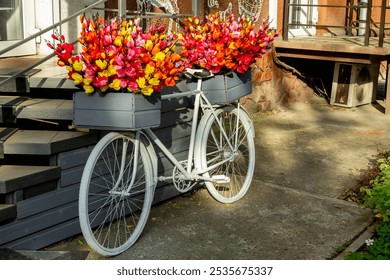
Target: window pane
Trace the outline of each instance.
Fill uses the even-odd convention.
[[[0,41],[17,40],[22,39],[22,32],[23,34],[22,25],[23,27],[22,20],[22,13],[21,0],[0,0]]]

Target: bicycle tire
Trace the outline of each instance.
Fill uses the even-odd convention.
[[[134,146],[135,140],[132,134],[126,135],[114,132],[110,132],[99,141],[90,154],[83,172],[80,186],[79,199],[79,210],[80,226],[85,240],[92,249],[103,256],[112,256],[120,254],[132,246],[137,240],[143,231],[149,215],[153,199],[154,191],[153,171],[151,161],[144,145],[140,140],[138,165],[134,176],[133,172]],[[131,181],[132,176],[136,177],[128,193],[124,191]],[[123,176],[118,180],[121,166],[124,162]],[[118,187],[114,193],[113,188],[118,181]]]
[[[195,153],[195,164],[199,170],[204,170],[218,162],[225,160],[229,157],[233,158],[202,175],[211,178],[215,175],[223,175],[229,178],[230,182],[225,182],[221,183],[206,181],[205,184],[209,192],[213,198],[222,203],[232,203],[243,197],[249,189],[253,176],[255,164],[255,158],[254,131],[249,117],[246,112],[233,106],[226,106],[215,110],[215,115],[211,113],[205,114],[200,121],[196,141],[197,145]],[[219,119],[233,147],[238,143],[235,151],[230,148],[227,141],[224,137],[218,124],[217,119]]]

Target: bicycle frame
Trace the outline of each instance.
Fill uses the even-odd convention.
[[[212,178],[201,176],[198,174],[203,174],[221,165],[230,160],[230,158],[225,159],[217,164],[210,166],[205,170],[197,170],[195,173],[192,169],[194,153],[195,138],[198,126],[199,109],[205,110],[205,108],[209,108],[212,114],[216,117],[214,106],[212,105],[204,94],[201,89],[202,79],[198,79],[197,89],[196,90],[165,95],[160,98],[163,100],[184,97],[195,96],[195,102],[191,133],[187,161],[187,168],[184,167],[156,136],[150,128],[145,128],[143,129],[151,142],[155,143],[173,164],[177,167],[185,179],[190,180],[195,180],[212,181]],[[223,129],[221,129],[223,137],[226,139],[231,149],[235,151],[236,147],[232,147],[228,137]],[[159,177],[158,181],[165,181],[171,179],[171,177]],[[136,130],[136,139],[139,139],[140,130]],[[221,122],[216,118],[218,125],[222,128]]]

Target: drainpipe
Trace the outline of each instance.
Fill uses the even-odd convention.
[[[368,0],[359,0],[359,7],[360,5],[358,16],[359,24],[358,35],[360,36],[364,36],[365,34],[366,21],[367,17],[367,12]]]

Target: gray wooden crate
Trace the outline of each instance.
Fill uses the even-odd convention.
[[[216,75],[208,79],[204,79],[202,83],[202,90],[208,99],[212,104],[223,104],[230,103],[252,92],[252,86],[251,71],[247,71],[246,73],[242,74],[238,74],[234,72],[229,74],[221,75]],[[193,79],[188,81],[187,85],[191,90],[195,90],[197,87],[197,81]]]
[[[160,125],[161,117],[161,100],[158,94],[147,97],[139,94],[121,93],[109,93],[104,96],[100,94],[88,95],[83,92],[75,92],[73,99],[73,121],[76,127],[83,127],[102,130],[131,130],[144,127],[155,127]]]

